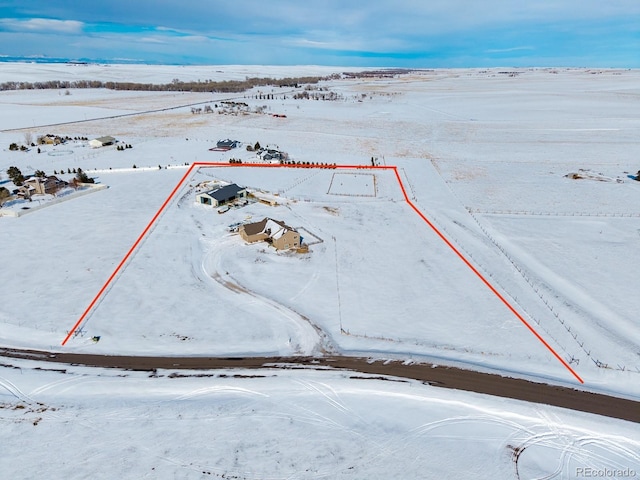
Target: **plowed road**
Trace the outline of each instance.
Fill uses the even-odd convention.
[[[450,367],[419,363],[405,363],[401,361],[374,361],[368,358],[340,356],[312,357],[254,357],[242,358],[115,356],[51,352],[0,348],[0,356],[73,365],[141,371],[154,371],[158,369],[174,370],[193,370],[248,369],[299,368],[332,369],[364,374],[417,380],[438,387],[456,389],[566,408],[640,423],[640,402],[632,400],[558,386]]]

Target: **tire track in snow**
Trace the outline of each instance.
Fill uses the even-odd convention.
[[[337,351],[324,331],[312,323],[310,319],[289,307],[239,284],[229,273],[222,268],[221,264],[223,248],[229,249],[233,247],[233,237],[230,236],[214,244],[214,249],[206,253],[202,261],[201,268],[203,273],[223,287],[235,293],[247,296],[274,310],[293,323],[297,329],[299,343],[296,354],[307,355],[333,353]]]
[[[504,376],[500,374],[475,371],[451,366],[395,360],[339,355],[332,355],[309,357],[299,356],[255,357],[151,356],[104,355],[84,353],[49,352],[0,346],[0,357],[16,358],[39,362],[49,362],[94,367],[155,372],[159,369],[186,372],[193,371],[229,369],[267,369],[272,372],[278,369],[329,369],[368,375],[387,380],[407,378],[419,381],[435,387],[461,390],[548,405],[640,423],[640,401],[633,397],[625,398],[595,391],[580,390],[573,387],[549,384],[549,379],[541,378],[534,380]]]

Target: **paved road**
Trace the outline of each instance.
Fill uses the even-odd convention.
[[[210,98],[209,100],[192,103],[176,105],[167,107],[142,111],[98,117],[79,119],[70,121],[60,122],[38,125],[34,125],[5,129],[0,129],[0,132],[13,132],[17,131],[30,130],[69,125],[121,118],[157,113],[173,110],[192,107],[219,102],[229,101],[244,98],[240,93],[232,97],[224,98]],[[290,94],[295,92],[294,90],[288,91],[278,92],[278,94]]]
[[[114,368],[139,371],[154,371],[158,369],[184,370],[247,369],[278,368],[289,369],[296,368],[337,369],[353,372],[355,377],[359,373],[417,380],[439,387],[455,389],[556,406],[640,423],[640,402],[632,400],[579,390],[457,368],[420,363],[405,364],[401,361],[373,361],[369,358],[340,356],[312,357],[250,357],[246,358],[115,356],[0,348],[0,357],[9,357],[91,367]]]

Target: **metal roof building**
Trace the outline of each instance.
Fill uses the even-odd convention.
[[[207,192],[203,192],[196,195],[196,202],[200,204],[209,205],[216,207],[233,201],[239,198],[245,198],[247,194],[246,189],[234,183],[211,190]]]

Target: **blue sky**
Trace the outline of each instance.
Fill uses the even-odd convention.
[[[0,0],[0,56],[42,56],[60,58],[178,64],[239,64],[377,66],[417,67],[421,68],[515,66],[640,67],[640,0],[250,0],[47,0]]]

